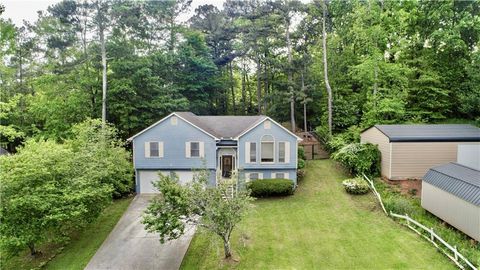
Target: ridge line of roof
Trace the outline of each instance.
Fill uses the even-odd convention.
[[[429,169],[431,170],[448,177],[450,177],[460,181],[471,186],[477,187],[480,188],[480,184],[478,185],[473,184],[457,177],[457,176],[450,175],[443,172],[437,170],[438,167],[440,167],[444,166],[448,164],[459,165],[464,168],[469,169],[473,169],[471,170],[477,171],[479,171],[475,169],[467,166],[464,166],[454,162],[450,162],[445,164],[431,168]]]

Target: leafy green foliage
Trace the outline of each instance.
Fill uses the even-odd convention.
[[[221,237],[224,243],[225,257],[231,257],[230,238],[233,230],[243,217],[248,209],[252,199],[246,190],[237,190],[232,197],[228,195],[229,186],[222,184],[215,188],[210,188],[206,187],[208,179],[208,171],[204,171],[199,171],[191,183],[184,186],[180,184],[176,175],[169,175],[167,176],[160,174],[160,179],[153,185],[159,190],[161,194],[153,199],[145,212],[142,222],[148,231],[159,233],[161,242],[176,239],[183,235],[187,225],[197,225],[203,227]]]
[[[377,146],[369,143],[352,143],[345,146],[333,154],[333,159],[340,162],[344,166],[353,174],[357,174],[378,175],[380,171],[380,152]]]
[[[305,166],[305,160],[299,158],[297,162],[298,163],[297,166],[298,169],[303,169]]]
[[[302,147],[298,147],[298,150],[297,155],[299,159],[303,159],[304,160],[306,159],[305,152],[304,148]]]
[[[71,230],[83,226],[97,217],[103,208],[110,202],[112,188],[89,176],[89,171],[74,170],[77,166],[82,167],[75,158],[75,153],[64,145],[59,145],[52,141],[41,141],[37,142],[30,140],[15,155],[1,156],[2,169],[0,173],[2,181],[0,189],[1,201],[0,224],[0,249],[15,254],[26,247],[29,247],[32,255],[36,253],[35,245],[42,241],[63,241]]]
[[[369,189],[368,185],[363,179],[358,177],[358,178],[347,179],[341,182],[347,192],[351,194],[359,195],[368,193]]]
[[[14,155],[4,156],[0,158],[2,165],[0,176],[2,183],[0,190],[1,205],[0,212],[0,250],[14,255],[28,246],[33,256],[37,252],[35,245],[44,242],[55,242],[67,240],[70,231],[83,227],[96,218],[111,200],[112,196],[117,197],[130,192],[132,187],[132,171],[128,152],[122,147],[122,143],[116,138],[116,130],[109,125],[102,129],[100,120],[89,120],[73,127],[71,131],[75,136],[62,144],[57,143],[52,140],[28,140],[22,148]]]
[[[67,143],[73,150],[75,154],[75,162],[78,166],[73,167],[80,172],[83,172],[87,176],[113,188],[113,197],[118,198],[132,192],[133,186],[133,169],[130,160],[130,153],[124,149],[124,142],[118,139],[117,130],[112,126],[108,124],[103,128],[100,119],[89,119],[79,124],[75,125],[71,130],[74,135],[73,139],[68,140]]]
[[[262,179],[260,180],[255,180],[248,183],[247,187],[251,192],[252,196],[257,197],[282,196],[292,195],[294,191],[294,184],[292,180],[288,179]]]

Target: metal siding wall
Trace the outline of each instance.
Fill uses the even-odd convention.
[[[182,169],[203,168],[214,169],[216,162],[216,143],[214,139],[181,119],[179,117],[176,125],[171,125],[169,118],[165,120],[134,139],[134,159],[135,168],[140,169]],[[185,157],[185,141],[204,141],[205,158],[189,158]],[[144,153],[145,149],[145,142],[150,141],[164,141],[164,158],[146,158]],[[203,163],[205,159],[206,164]]]
[[[373,127],[361,133],[361,142],[364,143],[368,142],[374,144],[378,145],[378,147],[381,153],[381,175],[385,177],[390,178],[390,143],[388,137],[381,132],[375,127]]]
[[[239,149],[238,153],[239,167],[241,169],[296,169],[297,165],[297,143],[296,138],[272,122],[270,129],[264,129],[264,125],[262,123],[239,138],[238,147]],[[275,162],[272,164],[264,164],[260,163],[261,145],[260,146],[261,139],[263,135],[273,135],[275,142]],[[290,142],[290,163],[278,163],[278,142],[285,141]],[[245,142],[257,142],[257,163],[245,163]]]
[[[422,182],[422,196],[421,203],[422,207],[461,231],[480,242],[480,207],[467,202],[426,182]]]
[[[394,142],[392,145],[391,179],[403,179],[414,178],[421,179],[431,167],[441,165],[450,162],[456,162],[457,158],[457,148],[458,142]]]
[[[480,143],[462,143],[458,145],[457,160],[458,163],[475,169],[480,170]]]

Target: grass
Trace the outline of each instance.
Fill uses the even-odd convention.
[[[232,237],[232,245],[237,262],[223,261],[223,247],[218,237],[204,230],[198,230],[182,263],[182,269],[311,269],[315,268],[338,269],[455,269],[454,265],[427,242],[401,225],[384,216],[372,195],[352,196],[344,192],[340,181],[348,177],[330,160],[307,162],[307,176],[299,185],[295,195],[289,197],[257,200],[253,209],[237,228]]]
[[[70,242],[65,246],[50,244],[39,246],[42,253],[41,257],[33,258],[26,251],[18,256],[11,258],[2,265],[2,269],[27,269],[38,268],[44,264],[49,258],[54,257],[41,269],[58,269],[67,270],[84,269],[84,268],[111,231],[129,205],[133,197],[123,199],[115,200],[111,205],[106,208],[100,216],[96,220],[81,231],[73,235]]]
[[[480,265],[480,242],[473,241],[470,237],[441,220],[421,207],[421,200],[410,195],[403,194],[402,195],[398,186],[390,185],[379,179],[375,179],[375,185],[382,197],[387,211],[391,211],[398,214],[407,214],[424,225],[429,228],[433,228],[436,233],[450,244],[457,247],[458,251],[464,255],[469,261],[475,265]]]

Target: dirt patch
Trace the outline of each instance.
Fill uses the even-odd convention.
[[[422,181],[421,179],[417,179],[395,180],[389,180],[383,177],[382,176],[382,180],[390,186],[395,188],[395,190],[399,191],[401,194],[408,195],[418,198],[422,197],[421,196]]]

